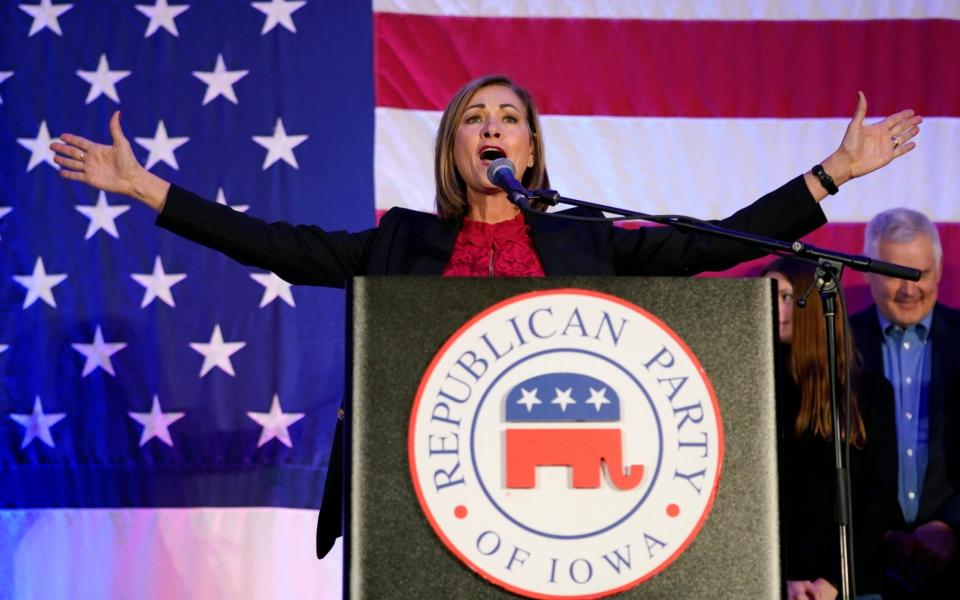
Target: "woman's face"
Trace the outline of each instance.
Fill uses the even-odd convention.
[[[766,275],[776,280],[778,284],[779,329],[779,335],[782,342],[787,343],[792,343],[792,317],[794,306],[794,290],[792,285],[783,274],[773,271]]]
[[[479,88],[471,97],[457,127],[454,143],[454,159],[457,171],[466,184],[468,200],[482,195],[498,193],[499,189],[488,180],[486,174],[489,163],[498,158],[507,157],[516,167],[516,180],[521,181],[525,170],[532,165],[534,156],[530,126],[526,118],[527,107],[511,89],[497,84]]]

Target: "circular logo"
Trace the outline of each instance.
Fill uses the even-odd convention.
[[[564,289],[529,293],[500,302],[470,320],[452,336],[434,358],[423,377],[414,402],[408,442],[412,479],[424,514],[444,544],[469,567],[488,580],[517,594],[537,598],[603,597],[635,586],[667,567],[687,548],[707,518],[719,481],[722,462],[722,428],[715,393],[699,362],[679,336],[652,314],[617,297],[587,290]]]

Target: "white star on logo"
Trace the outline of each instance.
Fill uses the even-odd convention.
[[[265,170],[276,162],[281,159],[288,164],[298,169],[299,167],[293,152],[294,148],[308,139],[308,135],[287,135],[282,119],[278,117],[275,126],[274,132],[272,136],[253,136],[253,140],[263,147],[269,149],[261,169]]]
[[[522,398],[517,401],[517,403],[526,407],[528,411],[528,413],[532,411],[534,405],[539,405],[543,403],[537,398],[537,390],[536,388],[531,391],[521,388]]]
[[[602,388],[598,391],[590,387],[590,399],[586,400],[586,404],[594,405],[598,413],[600,411],[602,406],[606,404],[611,404],[611,401],[605,397],[606,388]]]
[[[265,21],[260,35],[264,35],[273,29],[279,24],[289,31],[295,33],[297,32],[292,17],[292,13],[304,6],[306,2],[302,0],[270,0],[270,2],[252,2],[251,6],[266,15]]]
[[[164,122],[160,119],[154,138],[138,137],[134,138],[136,142],[149,151],[149,153],[145,168],[149,169],[160,161],[162,161],[173,168],[179,170],[178,164],[173,151],[189,141],[189,137],[168,137],[167,131]]]
[[[61,142],[59,138],[53,139],[50,136],[45,119],[40,123],[37,138],[18,138],[18,143],[25,148],[31,151],[31,156],[27,167],[26,172],[30,171],[41,162],[45,162],[57,170],[60,168],[53,160],[55,154],[49,147],[51,142]]]
[[[0,83],[13,76],[15,72],[11,71],[0,71]],[[2,96],[0,96],[0,106],[1,104],[2,106],[3,102]]]
[[[222,54],[218,54],[214,68],[212,72],[193,71],[193,75],[207,85],[207,89],[202,104],[205,105],[221,95],[234,104],[239,104],[232,85],[250,73],[249,70],[227,71]]]
[[[135,8],[150,19],[144,37],[146,38],[151,36],[161,27],[178,38],[178,31],[174,19],[189,8],[189,5],[168,5],[166,0],[157,0],[153,6],[147,5],[136,5]]]
[[[11,212],[13,211],[12,207],[6,207],[0,206],[0,219],[1,219]],[[3,238],[1,237],[0,237],[1,240]]]
[[[129,205],[109,205],[106,198],[105,192],[100,191],[98,195],[97,203],[92,206],[79,205],[74,208],[90,220],[85,236],[85,240],[89,240],[96,232],[102,230],[118,240],[119,234],[115,223],[115,219],[130,209]]]
[[[271,272],[267,273],[251,273],[250,277],[265,288],[259,307],[263,308],[279,297],[290,306],[296,306],[291,291],[292,285]]]
[[[128,412],[128,415],[142,425],[143,429],[139,444],[140,447],[144,446],[148,441],[156,437],[162,441],[167,445],[172,447],[174,445],[170,435],[168,427],[175,422],[184,416],[185,412],[170,412],[166,413],[162,412],[158,397],[155,393],[153,397],[151,412],[146,413]]]
[[[114,102],[121,103],[114,84],[131,75],[131,71],[114,71],[110,70],[108,61],[105,54],[101,54],[96,71],[89,71],[77,70],[76,74],[91,86],[84,104],[89,104],[102,94],[113,100]]]
[[[1,354],[6,351],[9,347],[9,345],[4,344],[0,344],[0,354]]]
[[[55,444],[50,433],[50,428],[65,417],[66,413],[58,413],[44,414],[40,398],[36,396],[32,414],[9,414],[10,418],[25,428],[24,437],[21,445],[21,449],[29,445],[33,440],[38,438],[45,444],[50,447],[55,447]]]
[[[276,393],[273,397],[270,413],[247,412],[247,416],[263,427],[258,443],[258,448],[275,438],[288,447],[292,447],[288,427],[295,423],[304,417],[304,413],[282,413],[279,397]]]
[[[100,325],[97,325],[92,343],[88,344],[77,343],[71,344],[74,349],[85,356],[85,362],[81,377],[85,377],[98,368],[102,368],[112,376],[116,375],[112,365],[111,356],[126,347],[127,343],[105,343]]]
[[[576,404],[576,401],[571,396],[572,388],[562,391],[558,388],[555,388],[556,396],[551,402],[551,404],[556,404],[560,406],[562,412],[565,412],[567,405]]]
[[[249,209],[249,205],[229,205],[226,198],[222,187],[220,187],[217,192],[216,201],[219,204],[229,207],[238,212],[245,213]]]
[[[169,306],[174,307],[175,305],[171,287],[186,278],[187,274],[166,274],[164,270],[160,256],[156,255],[154,265],[153,272],[149,274],[131,274],[132,278],[139,284],[145,287],[144,295],[141,305],[141,309],[152,303],[154,299],[158,298]]]
[[[45,28],[49,28],[59,36],[62,36],[62,31],[59,24],[58,17],[73,7],[73,4],[67,4],[53,5],[51,0],[41,0],[40,4],[34,5],[27,5],[23,4],[19,5],[20,9],[32,17],[33,21],[28,36],[30,37]]]
[[[67,278],[67,274],[55,274],[47,275],[42,257],[38,257],[35,263],[34,269],[32,275],[13,275],[15,281],[27,289],[27,293],[24,300],[23,309],[25,309],[32,305],[36,300],[41,299],[50,306],[56,308],[56,303],[53,295],[52,288],[59,284]]]
[[[245,346],[247,342],[224,342],[219,324],[216,324],[209,343],[189,343],[190,347],[204,356],[204,360],[199,377],[205,376],[213,367],[217,367],[234,377],[235,374],[230,357]]]

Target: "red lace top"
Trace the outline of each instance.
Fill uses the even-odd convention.
[[[521,213],[511,220],[491,224],[465,219],[456,240],[452,255],[443,272],[443,276],[464,276],[485,277],[502,276],[513,277],[546,275],[533,246],[528,227]]]

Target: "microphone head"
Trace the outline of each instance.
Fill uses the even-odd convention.
[[[504,171],[508,172],[511,176],[515,177],[516,173],[515,165],[507,158],[499,158],[491,162],[488,167],[487,174],[488,180],[496,185],[499,185],[498,181],[504,172]]]

